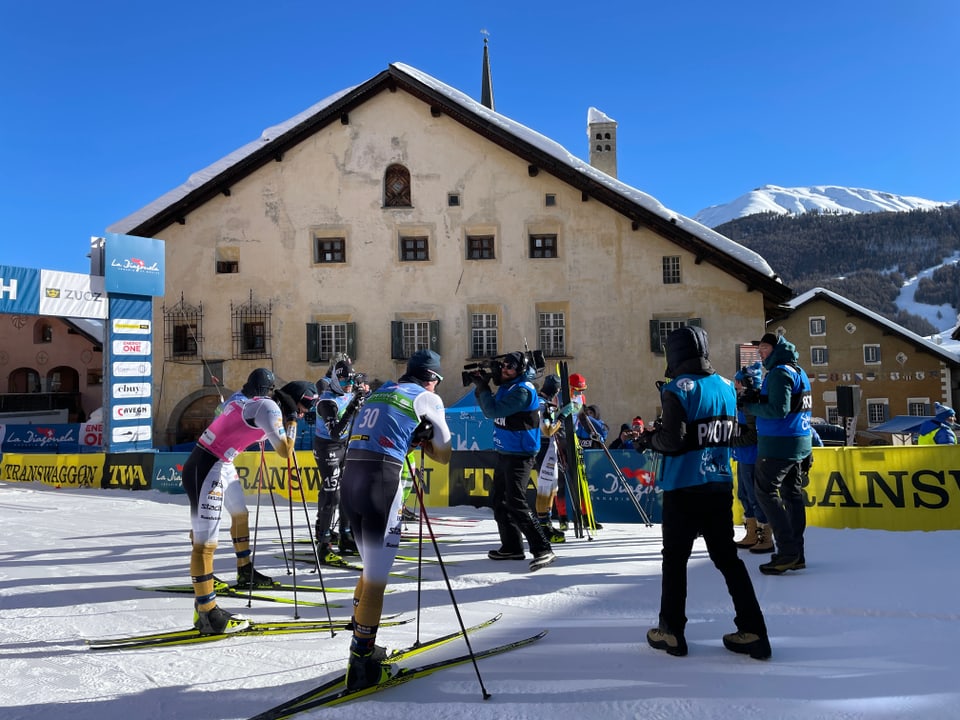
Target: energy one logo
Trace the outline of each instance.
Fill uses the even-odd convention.
[[[151,352],[151,342],[147,340],[115,340],[112,344],[112,350],[114,355],[149,355]]]

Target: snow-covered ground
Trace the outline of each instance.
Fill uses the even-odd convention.
[[[643,635],[656,620],[659,595],[660,528],[624,524],[605,527],[594,540],[571,540],[557,547],[558,563],[532,575],[523,563],[489,561],[485,552],[498,545],[490,511],[461,507],[432,510],[431,515],[479,519],[463,527],[437,525],[435,530],[463,540],[440,545],[463,619],[468,625],[502,612],[502,621],[473,637],[474,650],[547,628],[549,635],[534,645],[478,663],[490,699],[484,702],[473,666],[463,665],[347,705],[302,715],[320,718],[529,719],[584,718],[610,720],[880,718],[955,719],[960,711],[960,617],[956,563],[960,533],[807,529],[806,571],[780,577],[762,576],[755,568],[763,560],[744,551],[769,627],[774,656],[763,663],[724,650],[720,635],[733,629],[731,605],[721,579],[698,544],[689,568],[688,657],[674,658],[648,648]],[[298,693],[345,666],[349,633],[233,638],[203,645],[120,652],[91,652],[83,640],[189,626],[192,598],[139,590],[136,586],[188,582],[188,513],[185,498],[150,492],[59,490],[40,485],[0,482],[0,655],[3,659],[0,710],[2,720],[206,719],[247,718]],[[459,626],[438,566],[425,566],[418,637],[449,632]],[[274,514],[265,503],[258,540],[258,568],[290,581],[277,551]],[[397,580],[386,597],[385,612],[415,616],[418,606],[417,581]],[[292,618],[291,606],[222,599],[223,606],[259,620]],[[380,641],[392,648],[412,643],[418,636],[417,623],[381,630]],[[218,574],[229,578],[234,564],[225,534],[215,563]],[[355,578],[348,570],[324,571],[327,586],[351,587]],[[331,594],[333,617],[349,617],[349,595]],[[301,619],[326,618],[323,608],[300,607]],[[463,642],[435,651],[433,657],[464,651]],[[306,534],[303,508],[296,507],[293,519]],[[297,581],[316,584],[316,576],[299,570]],[[398,564],[397,568],[416,573],[416,564]]]

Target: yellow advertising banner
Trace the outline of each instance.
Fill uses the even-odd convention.
[[[292,499],[295,504],[300,502],[317,503],[320,487],[322,483],[313,453],[309,451],[297,451],[289,462],[274,452],[243,452],[233,461],[246,493],[255,495],[259,488],[265,493],[269,487],[279,498]],[[449,505],[449,470],[447,465],[437,463],[426,456],[422,472],[424,499],[427,507],[445,507]]]
[[[827,447],[814,449],[812,466],[804,492],[808,525],[832,528],[858,528],[909,531],[922,530],[960,530],[960,445],[940,446],[920,446]],[[735,520],[739,522],[743,519],[740,503],[735,502]]]
[[[805,489],[808,524],[821,527],[899,530],[960,530],[960,446],[935,446],[883,446],[832,448],[816,448],[808,485]]]
[[[55,487],[82,488],[101,488],[105,454],[29,454],[4,453],[0,462],[0,477],[6,480],[21,482],[40,482]]]

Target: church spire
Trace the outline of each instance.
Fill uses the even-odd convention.
[[[480,31],[484,36],[482,79],[481,104],[492,110],[494,109],[494,103],[492,81],[492,77],[490,67],[488,45],[488,37],[489,33],[485,30]]]

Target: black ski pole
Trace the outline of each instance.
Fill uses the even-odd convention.
[[[290,573],[290,565],[288,559],[285,543],[283,537],[283,533],[275,498],[272,489],[267,473],[264,450],[264,443],[260,442],[260,466],[259,470],[261,479],[261,483],[258,487],[262,489],[263,483],[267,486],[273,510],[286,571],[289,576]],[[262,490],[258,489],[258,506],[259,504],[259,495]],[[291,556],[293,553],[293,548],[291,543]]]
[[[407,458],[407,468],[414,480],[414,489],[417,495],[420,506],[421,518],[426,525],[437,557],[438,563],[444,578],[458,622],[480,686],[484,700],[490,699],[491,695],[485,688],[471,643],[467,633],[466,627],[461,615],[449,577],[439,549],[439,544],[433,531],[425,505],[422,488],[421,468],[413,469]]]
[[[595,435],[594,438],[602,449],[613,468],[625,492],[627,493],[639,514],[646,527],[651,527],[652,523],[648,515],[639,502],[622,472],[606,445],[600,440],[599,435]]]
[[[317,561],[317,572],[324,604],[327,613],[331,637],[335,637],[332,618],[317,549],[311,527],[310,518],[303,489],[303,480],[295,450],[293,456],[293,463],[296,474],[301,502],[303,509],[310,544],[313,548],[315,557]],[[294,604],[296,613],[297,593],[297,587],[294,579]],[[293,503],[292,486],[290,488],[291,516]],[[296,564],[295,550],[293,550],[293,564]],[[293,531],[291,527],[291,538],[293,538]]]

